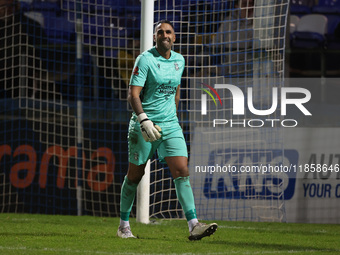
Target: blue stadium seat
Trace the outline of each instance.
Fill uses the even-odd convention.
[[[308,14],[301,17],[296,29],[296,30],[292,35],[291,45],[292,49],[299,49],[308,50],[308,52],[297,52],[291,56],[290,61],[290,66],[292,70],[309,71],[315,72],[321,70],[321,56],[320,51],[325,49],[326,43],[327,26],[328,22],[327,17],[323,15],[319,14]]]
[[[76,0],[62,0],[62,6],[61,6],[63,10],[68,11],[75,11],[77,8],[76,3],[77,5]],[[88,0],[83,0],[81,4],[81,10],[85,12],[89,12],[90,8],[90,4],[89,6]]]
[[[119,13],[119,12],[118,8],[120,7],[119,2],[120,1],[114,0],[83,0],[88,6],[88,8],[91,13],[95,13],[101,15],[100,13],[110,13],[110,14],[114,13],[114,15],[118,15]]]
[[[121,15],[133,14],[135,15],[140,14],[141,10],[141,1],[137,0],[102,0],[100,1],[104,1],[105,5],[110,6],[111,6],[112,10],[117,11]],[[89,0],[92,1],[94,0]]]
[[[173,5],[173,1],[168,1],[162,0],[164,1],[159,1],[155,2],[154,6],[154,10],[156,11],[161,10],[173,10],[175,6]]]
[[[301,17],[301,18],[297,26],[296,31],[292,35],[292,47],[299,48],[313,48],[324,47],[326,40],[328,21],[326,16],[319,14],[309,14]]]
[[[290,6],[290,10],[291,14],[308,14],[312,12],[312,8],[314,5],[314,0],[291,0]]]
[[[33,0],[31,4],[31,10],[40,11],[53,11],[57,12],[61,10],[60,7],[59,2],[53,1],[49,1]]]
[[[340,0],[319,0],[318,5],[314,6],[313,8],[313,12],[316,13],[330,14],[331,13],[340,13]]]
[[[35,21],[39,23],[42,28],[46,27],[45,26],[44,21],[44,17],[42,13],[38,11],[28,11],[24,12],[24,15]]]
[[[105,31],[105,37],[103,43],[103,45],[105,49],[105,55],[106,57],[110,57],[117,58],[118,56],[119,48],[123,48],[126,47],[127,40],[127,30],[124,28],[120,27],[116,27],[114,28],[106,28]]]
[[[339,76],[340,72],[340,52],[338,53],[334,52],[334,50],[339,51],[340,51],[340,16],[338,15],[327,15],[328,21],[327,45],[326,58],[326,68],[328,73],[333,74]]]
[[[216,10],[222,10],[224,6],[226,6],[227,3],[229,6],[232,1],[226,1],[206,0],[174,0],[176,1],[168,0],[163,0],[159,1],[155,1],[155,10],[181,10],[179,9],[188,10],[190,5],[192,7],[199,5],[206,5],[210,6],[211,10],[213,8]]]
[[[63,15],[59,15],[56,13],[52,11],[43,11],[42,13],[44,17],[45,31],[46,34],[51,42],[58,43],[66,43],[70,42],[75,41],[75,29],[74,24],[68,21]]]
[[[128,13],[134,14],[136,15],[140,13],[141,11],[141,1],[137,0],[126,0],[125,3],[126,1],[125,11]]]
[[[95,44],[100,44],[101,40],[101,39],[104,35],[105,27],[108,26],[108,22],[107,17],[94,15],[88,16],[90,15],[84,14],[82,18],[83,18],[83,36],[84,34],[83,43],[86,44],[92,44],[97,45]]]
[[[25,12],[30,11],[31,7],[31,2],[25,1],[19,1],[20,5],[20,7],[21,11]]]

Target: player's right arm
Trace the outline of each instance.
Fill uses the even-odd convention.
[[[147,78],[149,69],[149,65],[147,60],[145,56],[141,55],[139,55],[136,60],[134,66],[129,85],[128,97],[127,99],[131,106],[133,110],[137,116],[144,112],[140,98],[140,94],[142,90],[145,85]]]
[[[161,136],[159,131],[152,121],[148,119],[148,117],[144,111],[142,105],[140,98],[140,94],[146,82],[149,67],[148,62],[144,56],[140,55],[136,60],[133,72],[130,81],[128,96],[128,100],[133,110],[137,116],[137,119],[140,124],[141,134],[142,132],[143,137],[146,142],[152,142],[158,140]]]
[[[140,98],[140,94],[143,88],[144,87],[131,85],[129,86],[128,97],[128,101],[130,104],[133,110],[136,114],[137,116],[142,113],[144,112]]]
[[[148,142],[152,142],[157,140],[162,136],[159,132],[160,130],[152,121],[148,119],[148,116],[144,113],[140,98],[139,96],[141,91],[143,87],[130,85],[129,87],[128,100],[132,108],[133,109],[137,116],[137,120],[139,121],[140,125],[141,132],[145,141]]]

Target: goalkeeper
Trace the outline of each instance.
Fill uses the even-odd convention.
[[[195,207],[192,189],[189,182],[188,159],[187,149],[182,130],[179,124],[177,116],[177,110],[180,97],[180,84],[185,62],[183,56],[171,50],[172,46],[176,39],[173,25],[168,20],[162,20],[157,23],[154,30],[154,38],[155,46],[139,55],[136,60],[130,82],[128,100],[134,111],[131,118],[128,131],[129,165],[128,171],[122,184],[120,206],[120,225],[116,235],[122,238],[135,238],[131,231],[129,223],[129,217],[135,197],[136,189],[144,173],[146,163],[153,155],[157,149],[159,159],[166,162],[173,177],[177,196],[187,219],[190,233],[189,240],[199,240],[214,233],[217,228],[217,223],[207,224],[198,222]]]

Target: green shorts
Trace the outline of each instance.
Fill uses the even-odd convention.
[[[183,134],[183,132],[178,122],[166,123],[154,123],[160,126],[162,130],[161,133],[162,137],[158,140],[154,142],[147,142],[144,140],[140,130],[140,126],[136,118],[132,117],[130,121],[128,133],[128,140],[129,162],[136,165],[140,165],[145,164],[148,160],[152,158],[155,152],[157,151],[158,157],[161,162],[165,162],[164,158],[166,157],[181,156],[188,157],[187,146]]]

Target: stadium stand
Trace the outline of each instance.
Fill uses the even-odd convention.
[[[117,58],[120,46],[126,47],[127,42],[140,27],[140,2],[135,0],[120,1],[107,0],[84,0],[81,5],[83,16],[83,43],[86,48],[92,45],[103,45],[103,50],[100,54],[105,58]],[[334,63],[334,59],[337,55],[333,52],[340,49],[339,37],[334,33],[340,22],[340,0],[322,0],[318,1],[308,0],[291,0],[290,11],[290,37],[292,49],[313,49],[323,47],[327,50],[332,51],[331,55],[327,53],[326,69],[335,70],[339,67]],[[51,0],[47,1],[37,0],[21,2],[22,9],[26,14],[40,23],[44,28],[50,43],[54,45],[63,45],[64,51],[70,51],[70,45],[74,45],[76,35],[75,30],[76,0]],[[175,29],[184,31],[188,28],[180,23],[180,15],[184,16],[193,11],[199,16],[201,11],[199,5],[185,5],[187,9],[176,10],[177,1],[160,1],[155,3],[155,9],[176,9],[172,14],[159,12],[155,13],[155,20],[167,19],[174,21]],[[195,35],[189,33],[187,37],[184,36],[180,39],[194,43],[216,33],[217,27],[204,28],[203,24],[193,28],[189,27]],[[220,8],[229,9],[223,2],[207,1],[206,8],[213,10]],[[88,69],[93,69],[93,60],[89,50],[85,53],[88,63],[84,63]],[[294,61],[295,65],[306,68],[310,68]],[[209,17],[220,21],[224,17]],[[196,60],[190,58],[187,62],[191,63]],[[103,77],[104,80],[111,77]],[[215,59],[211,58],[212,64]],[[316,59],[321,59],[315,55]],[[207,33],[208,29],[212,32]],[[187,0],[185,2],[192,3]],[[228,5],[232,5],[232,1]],[[222,6],[214,6],[218,4]]]
[[[324,47],[326,42],[326,37],[328,25],[328,20],[326,16],[319,14],[310,14],[302,16],[296,28],[296,30],[293,34],[292,42],[292,46],[298,48],[309,48]]]

